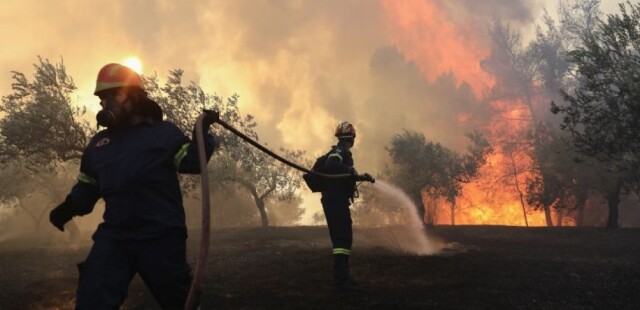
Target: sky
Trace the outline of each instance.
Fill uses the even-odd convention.
[[[385,162],[385,146],[393,135],[407,129],[422,132],[426,138],[461,151],[466,143],[464,135],[484,122],[481,102],[494,82],[492,76],[483,71],[478,60],[488,56],[491,50],[487,25],[496,18],[509,23],[529,37],[545,8],[554,15],[558,1],[546,0],[465,0],[447,1],[425,0],[328,0],[324,1],[282,0],[197,0],[175,1],[166,0],[94,1],[64,0],[57,1],[5,0],[0,8],[0,39],[3,43],[0,59],[0,96],[10,93],[11,71],[19,71],[31,76],[38,56],[57,62],[63,59],[68,72],[74,79],[78,88],[77,101],[95,112],[99,109],[98,100],[92,96],[96,74],[103,65],[133,57],[140,59],[144,75],[156,74],[162,79],[172,69],[185,69],[185,78],[200,84],[205,91],[223,96],[239,93],[241,112],[255,115],[261,140],[272,146],[306,150],[312,158],[326,151],[335,142],[332,133],[335,125],[342,120],[352,121],[358,133],[354,154],[358,170],[377,173]],[[617,1],[602,0],[602,9],[606,12],[617,12]]]

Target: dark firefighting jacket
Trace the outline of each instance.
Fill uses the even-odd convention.
[[[190,141],[177,126],[169,122],[161,121],[122,128],[109,128],[98,133],[91,139],[82,156],[78,181],[71,190],[70,196],[76,215],[84,215],[92,212],[97,201],[101,198],[105,201],[104,222],[99,225],[94,237],[106,236],[121,239],[148,239],[171,232],[186,236],[185,217],[180,186],[177,173],[196,174],[200,172],[196,140]],[[208,161],[212,154],[215,146],[214,138],[207,133],[204,140]]]
[[[350,174],[354,177],[335,179],[327,179],[327,187],[322,193],[322,200],[347,201],[353,198],[356,188],[355,173],[352,153],[346,148],[339,146],[334,146],[327,156],[324,169],[327,174]]]

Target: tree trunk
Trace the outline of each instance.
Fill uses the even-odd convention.
[[[562,222],[564,217],[564,209],[557,209],[556,218],[556,225],[557,227],[561,227],[562,226]]]
[[[519,186],[518,173],[517,169],[513,155],[513,152],[509,152],[509,155],[511,160],[513,171],[513,173],[515,184],[516,189],[519,195],[520,202],[522,207],[525,225],[527,228],[528,226],[528,222],[525,205],[524,198],[523,194]]]
[[[553,225],[553,223],[551,215],[551,207],[548,205],[543,205],[543,206],[547,227],[552,227]]]
[[[451,225],[455,226],[455,220],[456,204],[455,199],[451,204]]]
[[[275,189],[276,185],[274,183],[267,191],[261,195],[258,194],[256,187],[252,183],[248,181],[243,179],[237,178],[238,179],[233,179],[243,186],[250,192],[259,211],[261,218],[261,223],[263,227],[269,227],[269,221],[265,206],[265,201],[266,197],[272,193]]]
[[[620,200],[620,193],[621,185],[617,184],[611,192],[607,193],[606,197],[608,205],[609,212],[607,224],[607,228],[616,229],[620,226],[618,224],[619,210],[618,208]]]
[[[438,211],[438,206],[436,200],[430,195],[426,194],[426,201],[425,201],[423,196],[422,204],[424,207],[423,219],[425,228],[430,228],[434,227],[437,221]],[[423,191],[421,195],[425,194]]]
[[[576,219],[576,226],[584,226],[585,207],[587,198],[587,195],[584,194],[580,194],[577,196],[576,203],[577,214]]]
[[[256,201],[257,207],[259,210],[261,218],[262,227],[269,227],[269,220],[266,212],[264,200],[257,198]]]
[[[422,191],[421,191],[416,195],[412,195],[413,200],[418,212],[418,214],[421,220],[423,225],[425,228],[428,226],[428,222],[429,222],[426,217],[427,215],[427,211],[426,213],[427,206],[422,196]]]

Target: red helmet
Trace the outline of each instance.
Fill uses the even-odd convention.
[[[97,77],[96,88],[94,92],[94,95],[101,91],[114,88],[123,87],[130,87],[134,86],[144,90],[143,80],[140,75],[133,70],[125,66],[116,63],[112,63],[104,66],[99,72]]]
[[[355,138],[356,134],[356,132],[354,126],[350,123],[346,121],[344,121],[337,125],[337,126],[335,130],[335,137],[340,138]]]

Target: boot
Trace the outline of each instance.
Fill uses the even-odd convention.
[[[345,292],[350,292],[361,291],[360,286],[355,282],[350,279],[349,272],[349,255],[341,254],[334,254],[334,282],[336,291]]]

